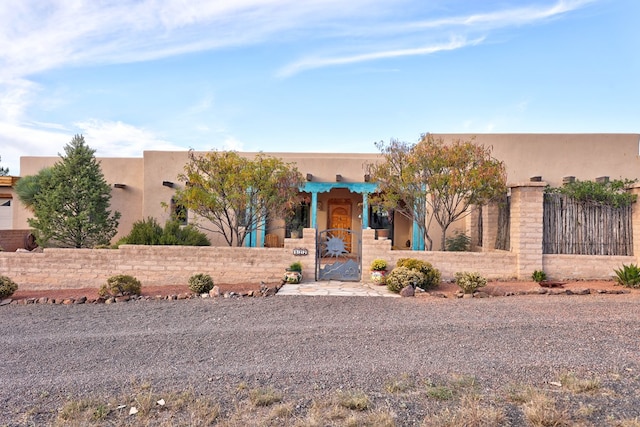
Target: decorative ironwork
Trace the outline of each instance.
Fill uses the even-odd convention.
[[[318,232],[317,245],[317,249],[316,274],[317,280],[330,280],[359,281],[361,277],[360,236],[352,230],[346,229],[330,229]]]

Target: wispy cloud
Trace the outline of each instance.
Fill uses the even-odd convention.
[[[104,157],[137,157],[141,156],[143,151],[148,150],[184,150],[184,148],[163,139],[151,131],[127,124],[120,121],[106,121],[95,119],[74,123],[74,124],[83,135],[89,146],[96,150],[96,155]]]
[[[571,12],[597,0],[560,0],[549,5],[535,5],[511,8],[491,12],[413,21],[405,21],[358,31],[358,35],[370,39],[370,45],[380,46],[388,43],[389,38],[404,47],[392,49],[368,48],[367,52],[357,52],[346,55],[311,55],[282,67],[277,73],[277,77],[288,77],[310,69],[408,56],[421,56],[443,51],[454,50],[481,43],[488,38],[492,30],[537,23]],[[426,46],[415,40],[427,39],[434,40]],[[440,34],[449,35],[449,41],[440,41]]]
[[[318,58],[309,58],[298,61],[285,67],[278,72],[278,77],[287,77],[296,74],[305,70],[338,65],[342,65],[361,62],[401,57],[406,56],[427,55],[442,51],[455,50],[463,47],[480,43],[483,39],[468,41],[462,38],[456,38],[444,44],[438,44],[429,46],[401,49],[380,51],[368,53],[362,53],[349,56],[345,56]]]

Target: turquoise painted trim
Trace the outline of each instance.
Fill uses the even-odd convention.
[[[367,229],[369,226],[369,212],[368,193],[363,193],[362,197],[363,197],[362,218],[362,229]]]
[[[311,222],[310,227],[316,229],[317,227],[317,203],[318,205],[317,196],[317,192],[312,192],[311,207]]]
[[[315,193],[322,193],[331,191],[332,189],[345,188],[354,193],[372,193],[377,191],[378,187],[378,183],[360,182],[306,182],[300,187],[300,191]]]
[[[413,225],[413,234],[412,232],[413,239],[412,246],[412,250],[417,251],[424,251],[425,249],[425,244],[424,237],[421,232],[420,234],[420,229],[416,220],[414,218]]]

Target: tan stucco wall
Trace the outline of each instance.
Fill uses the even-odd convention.
[[[626,178],[633,179],[640,177],[640,159],[639,155],[640,135],[636,134],[476,134],[475,141],[486,146],[492,146],[494,157],[505,162],[507,169],[507,178],[510,183],[527,181],[534,176],[542,176],[542,180],[553,186],[562,186],[562,178],[566,176],[574,176],[579,180],[592,180],[601,176],[608,176],[612,179]],[[446,141],[457,139],[467,140],[473,138],[474,134],[434,134],[434,136],[441,137]]]
[[[634,179],[640,177],[639,134],[479,134],[475,136],[475,142],[493,147],[493,155],[507,165],[508,182],[527,182],[531,176],[542,176],[543,181],[553,186],[561,185],[563,176],[573,176],[581,180],[595,179],[600,176]],[[112,189],[112,208],[123,213],[117,237],[127,234],[134,222],[150,216],[155,217],[162,225],[171,213],[162,207],[162,203],[169,204],[175,190],[162,185],[162,181],[171,181],[177,186],[183,185],[177,178],[187,160],[188,155],[186,151],[145,151],[142,158],[99,158],[108,184],[121,183],[126,184],[126,189]],[[363,182],[368,163],[378,160],[380,156],[376,153],[282,153],[276,152],[267,154],[295,164],[303,175],[312,174],[314,182],[335,182],[337,173],[341,175],[344,182]],[[323,229],[327,224],[327,203],[330,198],[349,197],[353,199],[352,220],[354,229],[361,226],[361,195],[350,193],[346,190],[335,190],[331,193],[319,193],[318,200],[323,207],[317,213],[318,226]],[[52,165],[60,158],[54,157],[22,157],[21,168],[23,176],[35,174],[43,167]],[[395,226],[395,245],[402,247],[407,239],[411,239],[409,222],[404,221]],[[29,213],[17,202],[13,211],[13,228],[26,228]],[[447,141],[459,138],[466,140],[473,138],[473,134],[433,134]],[[440,248],[439,231],[433,229],[434,248]],[[221,239],[209,233],[214,244],[223,244]],[[463,221],[453,227],[450,231],[466,228]],[[240,153],[251,158],[257,153]]]

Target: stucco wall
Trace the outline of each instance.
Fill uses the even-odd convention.
[[[208,273],[218,283],[276,283],[280,281],[286,268],[294,261],[302,261],[305,280],[314,280],[315,266],[311,260],[315,260],[315,234],[308,232],[309,237],[301,239],[287,239],[283,248],[243,248],[122,245],[119,249],[46,249],[41,253],[15,253],[0,252],[0,275],[6,275],[16,282],[22,290],[33,290],[57,288],[75,289],[80,288],[99,288],[111,275],[128,274],[139,279],[143,285],[158,285],[187,284],[190,276],[199,273]],[[302,245],[311,249],[306,257],[293,256],[293,249]]]

